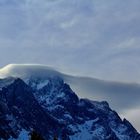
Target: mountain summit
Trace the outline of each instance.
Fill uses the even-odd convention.
[[[39,86],[43,86],[42,80],[46,82],[48,78],[57,77],[61,78],[65,82],[70,85],[70,86],[76,93],[80,98],[89,98],[93,100],[97,100],[100,101],[104,100],[108,101],[111,106],[116,109],[121,113],[125,110],[127,110],[132,107],[139,106],[140,104],[139,100],[140,98],[140,84],[131,83],[127,83],[108,81],[94,78],[75,76],[69,75],[62,72],[60,72],[53,68],[44,65],[30,64],[9,64],[0,70],[0,78],[2,78],[13,77],[22,79],[27,85],[32,78],[32,81],[40,78],[40,82],[36,85],[39,87]],[[126,100],[126,96],[127,98],[129,100]],[[8,85],[8,81],[4,81],[7,82]],[[133,100],[131,100],[132,98],[133,96]]]
[[[60,140],[125,140],[140,140],[140,135],[136,130],[126,119],[122,120],[116,112],[110,108],[108,103],[105,101],[100,102],[82,98],[79,98],[66,81],[64,75],[56,71],[49,68],[44,67],[35,65],[30,66],[26,65],[10,65],[0,71],[3,77],[0,81],[0,139],[9,140],[26,140],[30,139],[30,133],[34,131],[41,135],[45,140],[52,140],[56,136]]]

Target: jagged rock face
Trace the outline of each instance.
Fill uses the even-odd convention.
[[[1,104],[1,111],[3,111],[5,107],[3,106],[7,106],[7,112],[6,112],[2,114],[8,117],[13,119],[7,121],[8,125],[10,128],[10,123],[8,123],[10,121],[16,120],[16,124],[15,122],[12,123],[16,126],[11,126],[11,130],[14,128],[12,127],[17,127],[17,129],[12,131],[16,132],[15,133],[14,137],[16,138],[21,128],[28,129],[26,130],[34,129],[43,134],[44,134],[45,137],[48,137],[47,132],[49,133],[50,129],[53,133],[53,128],[58,127],[58,125],[57,120],[54,119],[48,115],[48,113],[44,111],[35,98],[33,94],[32,89],[21,80],[20,79],[16,79],[12,84],[5,88],[3,88],[0,94],[4,97],[0,99],[3,100]],[[4,128],[5,132],[7,130]],[[9,135],[8,131],[7,133],[7,135]],[[18,127],[19,125],[19,129]]]
[[[60,77],[50,77],[44,80],[38,79],[30,79],[26,80],[26,83],[20,79],[14,79],[12,83],[8,81],[9,84],[5,86],[2,85],[2,88],[0,92],[0,138],[8,139],[11,137],[17,139],[20,133],[23,129],[29,132],[34,129],[39,133],[47,140],[52,140],[55,135],[61,140],[63,139],[68,140],[140,140],[140,136],[130,123],[124,119],[123,122],[115,111],[111,110],[107,102],[103,102],[91,101],[87,99],[79,99],[77,95],[73,92],[69,85],[64,82]]]

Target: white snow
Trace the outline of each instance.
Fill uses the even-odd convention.
[[[58,94],[57,93],[57,98],[62,98],[66,95],[64,94],[66,93],[62,92]]]
[[[25,140],[29,139],[29,132],[23,129],[20,133],[19,137],[17,138],[20,140]]]
[[[92,140],[92,135],[90,130],[94,121],[95,120],[89,120],[91,121],[87,121],[83,124],[79,125],[69,125],[69,127],[74,133],[75,131],[75,135],[70,136],[70,140]]]
[[[103,126],[99,125],[98,126],[97,124],[96,129],[97,130],[93,131],[93,135],[96,136],[101,139],[104,140],[106,136],[105,129]]]
[[[41,81],[38,85],[37,83],[37,88],[38,90],[41,89],[48,84],[49,80],[46,80],[42,82]]]
[[[131,138],[129,136],[125,135],[127,131],[127,127],[125,125],[121,124],[114,129],[112,128],[113,131],[117,136],[120,140],[129,140]]]
[[[60,105],[54,105],[56,106],[51,105],[53,106],[47,106],[47,108],[49,111],[53,111],[58,109],[61,108],[59,109],[64,109],[64,107]]]
[[[96,119],[88,121],[87,121],[83,124],[79,125],[75,124],[77,125],[69,125],[69,127],[75,134],[70,136],[70,140],[93,140],[97,138],[101,140],[103,140],[111,137],[109,136],[111,135],[106,136],[106,131],[104,127],[96,123],[99,119],[100,118],[96,118]],[[96,129],[94,130],[92,130],[92,128],[93,124]]]
[[[73,119],[71,115],[68,113],[63,115],[65,116],[64,117],[71,120]]]
[[[17,139],[13,138],[12,137],[7,140],[29,140],[30,139],[29,132],[24,129],[22,129]]]

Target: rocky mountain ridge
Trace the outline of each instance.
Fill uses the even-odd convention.
[[[115,140],[140,140],[140,135],[136,130],[126,119],[122,120],[115,111],[111,110],[107,102],[103,101],[104,102],[93,101],[86,99],[80,99],[73,91],[68,84],[64,82],[62,78],[58,76],[52,76],[45,79],[32,78],[26,79],[26,82],[19,78],[1,79],[0,84],[1,88],[0,93],[0,138],[5,140],[14,139],[19,139],[24,130],[27,134],[34,130],[41,134],[46,140],[53,140],[53,136],[57,136],[59,140]]]

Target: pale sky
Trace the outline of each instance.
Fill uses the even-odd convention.
[[[129,0],[125,1],[119,0],[72,0],[68,1],[64,0],[0,0],[0,66],[2,67],[10,63],[36,63],[49,65],[58,68],[67,73],[78,75],[83,75],[91,77],[96,77],[102,79],[133,82],[140,82],[140,46],[139,48],[140,40],[140,0]]]
[[[44,64],[56,68],[65,73],[76,75],[93,77],[105,80],[111,80],[115,81],[140,83],[140,6],[140,0],[68,0],[0,0],[0,68],[10,63],[31,63]],[[134,117],[133,112],[138,112],[140,115],[140,109],[136,109],[128,112],[129,117]]]

